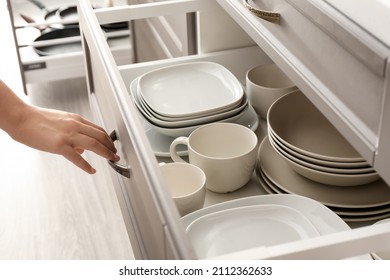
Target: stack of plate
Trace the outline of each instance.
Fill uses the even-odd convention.
[[[328,208],[316,201],[306,197],[288,194],[276,194],[274,195],[263,195],[246,197],[215,204],[201,209],[182,217],[182,223],[198,257],[203,258],[223,258],[223,254],[227,254],[254,248],[258,246],[270,246],[342,231],[350,230],[349,226],[339,217]],[[354,258],[357,259],[371,259],[368,254]],[[260,252],[269,252],[265,250]]]
[[[280,193],[297,194],[317,200],[330,208],[347,222],[367,222],[390,217],[390,188],[378,175],[372,168],[305,97],[301,92],[286,95],[275,102],[268,112],[268,135],[261,143],[258,156],[258,165],[256,170],[260,184],[270,193]]]
[[[130,86],[133,100],[139,110],[143,116],[156,130],[165,135],[174,137],[183,136],[187,136],[195,129],[201,125],[213,122],[235,122],[249,114],[253,114],[253,109],[248,103],[247,98],[242,86],[235,76],[228,70],[220,64],[209,62],[193,62],[160,68],[146,73],[134,80]]]
[[[301,175],[314,181],[326,184],[338,186],[352,186],[363,185],[379,179],[379,175],[375,171],[359,154],[311,102],[299,91],[287,95],[277,100],[272,106],[269,111],[268,118],[268,129],[269,141],[277,152],[284,158],[291,168]]]

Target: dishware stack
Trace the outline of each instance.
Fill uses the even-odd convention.
[[[261,185],[270,193],[293,193],[309,197],[318,201],[329,207],[347,221],[368,221],[375,220],[390,216],[390,189],[380,178],[377,173],[310,101],[306,98],[302,92],[298,91],[285,95],[277,100],[270,108],[267,115],[268,135],[260,145],[258,157],[258,166],[256,170]]]
[[[199,126],[214,122],[239,122],[250,114],[255,114],[254,110],[248,103],[247,97],[242,86],[235,76],[227,69],[219,64],[211,62],[192,62],[155,69],[142,75],[133,81],[130,86],[132,97],[137,108],[144,118],[160,133],[172,137],[187,136]]]

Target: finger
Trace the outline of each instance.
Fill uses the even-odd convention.
[[[71,145],[74,149],[79,151],[82,150],[88,150],[94,152],[94,153],[107,159],[107,160],[111,160],[116,162],[120,159],[119,158],[113,151],[96,139],[90,137],[83,134],[79,134],[70,140]]]
[[[108,134],[102,129],[96,128],[94,126],[84,125],[86,124],[82,125],[79,131],[81,133],[87,136],[98,140],[101,144],[105,146],[113,152],[116,153],[117,151],[112,140]]]
[[[96,170],[79,154],[75,151],[73,149],[69,148],[66,152],[63,153],[63,155],[66,159],[70,161],[78,167],[90,174],[95,174],[96,172]]]

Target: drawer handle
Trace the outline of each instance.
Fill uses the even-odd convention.
[[[114,162],[110,160],[108,162],[111,167],[118,173],[122,175],[127,178],[130,178],[130,168],[127,167]],[[116,131],[115,130],[111,132],[109,136],[114,143],[118,139]]]
[[[279,24],[281,15],[277,12],[267,11],[256,8],[249,4],[248,0],[243,0],[243,3],[246,9],[253,13],[255,15],[263,19],[273,23]]]

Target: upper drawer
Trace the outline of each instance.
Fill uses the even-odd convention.
[[[369,162],[373,162],[379,131],[385,83],[385,66],[389,51],[383,44],[324,1],[316,0],[309,1],[293,0],[252,0],[247,2],[258,9],[277,12],[281,15],[279,24],[273,23],[260,18],[246,8],[243,0],[218,0],[219,3],[269,56],[274,62],[278,64],[306,95],[319,109],[343,134]]]

